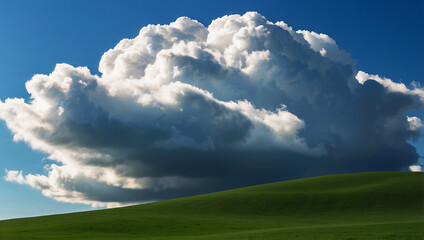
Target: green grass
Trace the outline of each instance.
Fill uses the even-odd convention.
[[[424,173],[388,172],[379,172],[326,176],[267,184],[191,197],[121,208],[50,216],[0,221],[0,239],[174,239],[295,239],[356,240],[363,239],[376,240],[381,239],[424,240]]]

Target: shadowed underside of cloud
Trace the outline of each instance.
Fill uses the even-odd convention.
[[[136,38],[123,40],[102,56],[99,67],[102,76],[92,75],[88,68],[59,64],[50,75],[36,75],[25,85],[32,98],[28,103],[21,99],[8,99],[0,103],[0,116],[14,134],[14,140],[27,142],[32,148],[46,152],[57,164],[46,165],[46,175],[24,174],[20,171],[6,170],[6,180],[28,185],[41,190],[44,195],[61,201],[91,204],[95,206],[116,206],[178,197],[268,182],[323,174],[385,170],[406,170],[418,161],[419,156],[408,141],[417,137],[422,124],[419,118],[405,115],[411,110],[423,108],[424,90],[418,87],[410,88],[390,80],[356,70],[355,61],[327,35],[306,31],[295,31],[283,22],[271,23],[258,13],[250,12],[243,15],[231,15],[216,19],[207,27],[196,21],[183,17],[168,25],[151,25],[144,27]]]

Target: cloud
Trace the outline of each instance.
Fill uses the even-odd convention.
[[[356,78],[357,79],[359,83],[363,84],[365,81],[369,80],[373,80],[379,83],[385,87],[388,91],[402,93],[407,95],[416,96],[420,98],[422,103],[423,101],[424,103],[424,89],[419,87],[421,86],[415,82],[412,82],[412,85],[413,89],[409,89],[408,87],[401,83],[396,83],[391,80],[387,78],[378,76],[379,75],[374,75],[368,74],[362,71],[358,71]]]
[[[14,135],[14,141],[24,141],[33,148],[44,152],[57,163],[46,166],[46,175],[24,174],[20,171],[6,170],[5,180],[29,185],[41,190],[44,195],[60,201],[90,204],[96,206],[113,206],[166,199],[274,181],[332,173],[385,170],[406,170],[418,161],[419,156],[409,141],[417,136],[420,119],[405,116],[411,109],[422,109],[424,90],[417,86],[411,89],[390,80],[356,70],[355,61],[327,35],[304,30],[296,31],[283,22],[272,23],[258,13],[250,12],[243,15],[230,15],[216,19],[207,27],[184,16],[167,25],[149,25],[141,29],[139,35],[133,39],[123,39],[118,45],[104,53],[99,64],[100,76],[92,75],[88,68],[59,64],[50,75],[36,75],[25,85],[31,96],[29,103],[17,98],[0,101],[0,115]]]
[[[418,165],[411,165],[409,169],[411,170],[409,171],[416,172],[422,172],[423,170],[422,171],[422,166]]]
[[[407,120],[409,124],[409,130],[413,131],[417,131],[418,130],[422,127],[423,127],[423,126],[422,122],[420,118],[414,116],[412,117],[407,116]]]

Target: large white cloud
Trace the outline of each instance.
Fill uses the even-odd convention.
[[[369,170],[393,170],[406,169],[419,160],[415,150],[408,142],[419,130],[421,119],[406,117],[407,111],[415,108],[422,109],[423,88],[409,89],[388,79],[356,71],[355,61],[327,35],[303,30],[295,31],[284,22],[271,23],[258,13],[249,12],[244,15],[231,15],[216,19],[207,27],[196,21],[183,17],[168,25],[150,25],[142,28],[137,38],[124,40],[103,55],[99,65],[100,76],[92,75],[87,68],[58,64],[50,75],[36,75],[25,85],[31,96],[30,103],[20,99],[8,99],[0,103],[0,118],[6,121],[16,141],[24,141],[32,147],[48,154],[57,163],[46,166],[48,175],[24,174],[20,171],[6,170],[6,180],[28,185],[41,190],[43,194],[61,201],[106,206],[152,201],[265,182],[326,173],[347,172]]]

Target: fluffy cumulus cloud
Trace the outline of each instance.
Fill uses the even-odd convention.
[[[419,134],[422,124],[419,118],[405,115],[411,110],[423,108],[424,90],[418,86],[410,88],[385,78],[355,70],[355,61],[327,35],[303,30],[296,31],[283,22],[272,23],[258,13],[248,12],[242,16],[232,15],[216,19],[207,27],[184,16],[167,25],[150,25],[142,28],[135,39],[124,39],[102,56],[99,65],[100,76],[94,75],[87,68],[58,64],[50,75],[36,75],[25,84],[31,98],[27,103],[22,99],[8,99],[0,102],[0,115],[14,135],[14,140],[25,142],[35,149],[45,152],[54,163],[47,165],[45,175],[26,173],[16,170],[6,170],[5,179],[40,189],[44,195],[64,202],[83,203],[98,206],[114,206],[172,198],[268,182],[322,174],[382,170],[408,170],[420,157],[408,142]]]

